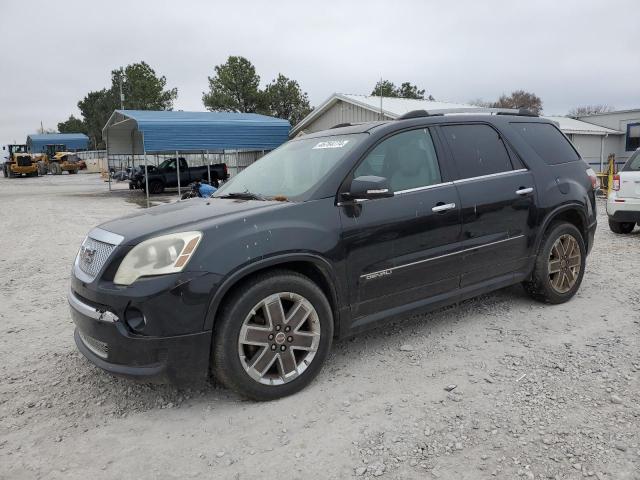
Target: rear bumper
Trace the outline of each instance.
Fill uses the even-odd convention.
[[[608,197],[606,207],[607,215],[616,222],[633,222],[635,223],[640,222],[640,199],[636,198],[620,198],[613,194]]]
[[[205,380],[208,374],[211,340],[211,331],[204,331],[190,334],[158,337],[145,336],[132,333],[123,320],[106,308],[92,304],[70,290],[68,296],[72,318],[76,326],[74,337],[78,350],[95,365],[111,373],[161,383],[190,383]]]

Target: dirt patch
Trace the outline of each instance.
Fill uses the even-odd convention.
[[[0,196],[3,209],[0,322],[0,478],[351,478],[564,478],[638,479],[640,468],[640,231],[625,237],[609,232],[600,202],[600,224],[581,290],[571,302],[554,307],[532,302],[519,287],[512,287],[434,313],[391,324],[373,332],[336,343],[319,378],[298,395],[269,403],[253,403],[207,383],[188,389],[136,383],[104,373],[87,362],[75,349],[66,299],[70,266],[82,239],[92,226],[140,208],[131,199],[142,192],[110,193],[97,176],[81,175],[1,181]]]

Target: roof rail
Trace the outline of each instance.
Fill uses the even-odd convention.
[[[343,127],[354,126],[355,124],[347,122],[343,123],[340,123],[333,126],[328,129],[331,129],[341,128]]]
[[[400,116],[395,120],[402,120],[416,118],[435,116],[439,116],[451,114],[484,114],[507,115],[537,117],[538,115],[526,109],[487,108],[481,107],[464,107],[462,108],[441,109],[425,111],[427,110],[414,110]]]

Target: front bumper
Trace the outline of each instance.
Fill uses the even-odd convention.
[[[206,379],[208,375],[212,332],[203,328],[211,294],[218,277],[210,273],[186,279],[179,276],[166,276],[150,278],[119,291],[98,281],[88,284],[82,282],[73,275],[68,297],[72,318],[76,327],[74,338],[79,351],[89,360],[97,366],[112,373],[155,382],[185,384]],[[144,325],[132,323],[132,312],[144,318]]]

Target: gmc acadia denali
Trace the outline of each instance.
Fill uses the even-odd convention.
[[[394,121],[341,126],[291,140],[228,181],[212,197],[154,207],[95,227],[84,240],[73,266],[69,296],[77,347],[91,362],[112,373],[154,380],[180,382],[206,378],[211,372],[222,384],[258,401],[273,399],[299,391],[319,373],[334,338],[350,336],[394,319],[420,313],[519,282],[534,299],[555,305],[570,300],[579,287],[596,228],[595,195],[596,177],[556,125],[522,110],[477,109],[473,112],[413,111]]]

